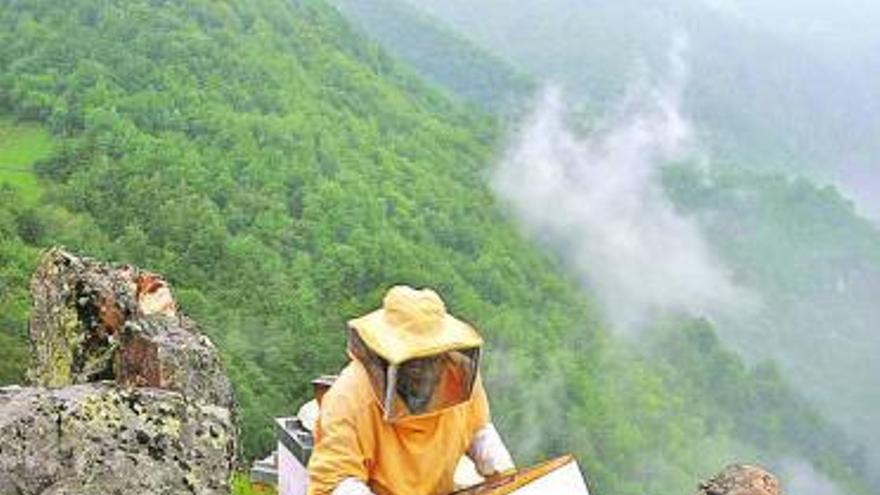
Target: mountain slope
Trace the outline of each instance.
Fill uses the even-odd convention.
[[[685,167],[668,168],[664,181],[678,207],[699,221],[716,251],[722,255],[742,286],[759,293],[762,300],[758,314],[725,323],[725,335],[739,349],[747,349],[754,359],[776,358],[786,375],[854,438],[861,438],[874,467],[880,463],[877,450],[880,397],[873,382],[880,372],[876,356],[880,346],[875,323],[880,317],[876,299],[880,291],[880,232],[871,223],[858,217],[850,204],[834,188],[819,188],[805,180],[725,168],[708,173]]]
[[[401,0],[375,0],[368,2],[356,0],[330,0],[332,4],[363,31],[376,40],[385,49],[418,71],[423,78],[449,90],[455,95],[488,111],[509,111],[522,103],[532,91],[532,83],[523,75],[515,71],[499,58],[493,56],[444,27],[441,23]]]

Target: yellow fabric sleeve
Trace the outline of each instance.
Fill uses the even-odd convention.
[[[308,468],[309,476],[308,495],[330,495],[339,483],[348,478],[355,478],[367,483],[369,476],[364,441],[368,440],[370,429],[363,424],[363,418],[359,418],[358,411],[364,407],[349,402],[351,398],[339,393],[328,394],[324,398],[315,440],[315,448],[310,459]]]

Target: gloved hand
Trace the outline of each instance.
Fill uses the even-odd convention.
[[[356,478],[348,478],[344,480],[333,490],[332,495],[374,495],[373,493],[364,482]]]
[[[488,423],[485,427],[478,431],[471,443],[467,451],[467,455],[472,459],[479,474],[486,477],[515,468],[514,462],[496,429],[492,423]]]

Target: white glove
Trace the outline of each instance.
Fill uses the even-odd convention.
[[[334,489],[331,495],[374,495],[373,493],[363,481],[352,477],[344,480]]]
[[[467,451],[467,455],[473,460],[477,470],[482,476],[487,477],[500,472],[506,471],[515,467],[514,463],[508,451],[496,429],[492,423],[488,423],[485,427],[478,431],[471,443]]]

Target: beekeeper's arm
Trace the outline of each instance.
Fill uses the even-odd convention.
[[[504,444],[497,430],[490,420],[488,401],[480,379],[478,379],[473,392],[473,414],[476,419],[477,428],[466,454],[474,463],[479,474],[485,478],[515,468],[515,465],[508,450]]]
[[[322,404],[320,417],[316,435],[315,447],[308,464],[309,483],[307,495],[373,495],[367,485],[368,473],[364,445],[372,441],[364,435],[370,435],[369,428],[365,428],[358,413],[362,408],[352,403],[349,397],[344,392],[326,395]]]
[[[508,451],[496,429],[492,423],[488,423],[481,429],[476,434],[467,452],[468,455],[474,463],[478,473],[484,477],[488,477],[514,468],[515,466],[511,457]]]

